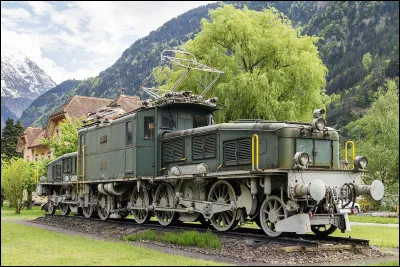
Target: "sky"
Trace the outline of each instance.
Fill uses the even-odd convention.
[[[123,51],[130,47],[136,40],[146,36],[152,31],[157,29],[171,19],[192,9],[216,1],[165,1],[161,2],[145,1],[126,2],[108,1],[94,2],[79,1],[75,2],[65,1],[1,1],[1,42],[15,48],[20,51],[37,64],[42,69],[58,84],[68,79],[83,79],[95,76],[113,64],[121,56]]]

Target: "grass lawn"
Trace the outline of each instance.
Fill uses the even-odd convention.
[[[1,234],[1,259],[2,265],[98,265],[169,265],[173,266],[180,265],[218,265],[218,263],[188,258],[186,257],[172,255],[140,247],[130,245],[125,243],[109,242],[88,238],[57,233],[50,231],[9,222],[2,221]]]
[[[389,247],[398,248],[399,246],[399,228],[395,227],[365,226],[360,226],[351,226],[351,232],[340,233],[340,230],[336,230],[332,235],[333,236],[347,237],[351,236],[353,238],[366,239],[370,240],[370,245],[385,247]]]
[[[44,211],[40,210],[40,206],[34,206],[32,210],[23,209],[19,215],[15,213],[15,208],[9,208],[7,203],[1,209],[1,259],[2,265],[112,265],[178,265],[221,265],[214,262],[194,259],[181,256],[172,255],[141,247],[133,246],[129,244],[96,240],[88,238],[57,233],[50,231],[6,221],[4,219],[8,220],[23,219],[33,219],[43,215]],[[29,255],[29,257],[24,257],[24,255]]]
[[[356,222],[371,223],[390,224],[394,224],[399,223],[399,219],[398,218],[380,217],[358,216],[350,215],[348,216],[351,223],[352,222]]]
[[[40,206],[33,206],[31,211],[26,209],[27,208],[22,209],[20,214],[16,214],[15,212],[15,208],[9,208],[8,206],[8,202],[7,204],[5,203],[3,207],[1,209],[1,218],[3,219],[5,218],[9,220],[16,219],[33,219],[44,215],[45,211],[40,209]]]
[[[373,264],[369,264],[363,266],[399,266],[399,260],[393,260],[395,261],[384,262],[380,262]]]

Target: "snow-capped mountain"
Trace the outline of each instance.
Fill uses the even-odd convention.
[[[26,109],[34,99],[48,90],[55,87],[56,83],[41,69],[37,65],[21,52],[1,42],[1,95],[2,101],[1,105],[3,105],[17,117],[20,117],[24,109]],[[3,128],[3,122],[8,118],[3,118],[3,112],[1,120]]]

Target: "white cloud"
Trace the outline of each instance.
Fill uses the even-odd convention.
[[[1,12],[1,14],[2,20],[4,16],[5,17],[15,20],[27,19],[31,18],[31,14],[26,10],[22,8],[10,9],[3,9],[2,7]]]
[[[19,34],[5,29],[1,26],[1,38],[2,42],[17,49],[27,56],[30,60],[34,61],[37,65],[50,75],[51,78],[57,83],[61,82],[68,79],[84,79],[89,77],[98,75],[101,70],[96,68],[80,68],[73,71],[68,71],[64,68],[57,65],[55,61],[46,57],[44,57],[41,48],[45,46],[44,43],[51,39],[47,36],[41,36],[25,34]],[[27,45],[24,44],[31,44]]]
[[[34,13],[40,16],[53,11],[53,7],[51,4],[41,1],[26,1],[31,7],[32,8]]]
[[[195,7],[208,4],[209,2],[194,1],[178,2],[171,1],[165,2],[128,2],[110,1],[94,2],[90,1],[64,2],[43,2],[29,1],[24,3],[18,2],[13,4],[12,8],[2,4],[1,9],[1,39],[25,54],[47,73],[58,83],[70,78],[82,79],[97,75],[103,70],[112,65],[131,44],[137,39],[145,36],[151,31],[155,30],[169,20]]]

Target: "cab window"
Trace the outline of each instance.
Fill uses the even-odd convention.
[[[154,123],[154,119],[151,115],[151,117],[144,117],[144,139],[152,139],[153,137],[155,125]]]
[[[130,121],[126,123],[126,145],[132,145],[132,122]]]

